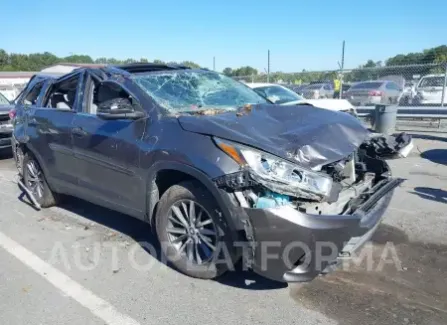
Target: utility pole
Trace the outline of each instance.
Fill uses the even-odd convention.
[[[342,97],[343,76],[344,68],[345,50],[345,42],[343,39],[342,47],[341,64],[339,64],[340,71],[339,76],[340,86],[339,95],[339,99],[343,98]]]
[[[268,50],[268,58],[267,73],[267,81],[269,84],[270,80],[270,50]]]
[[[213,57],[213,71],[217,70],[216,69],[215,64],[215,57]]]

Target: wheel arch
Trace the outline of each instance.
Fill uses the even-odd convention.
[[[48,171],[43,161],[44,161],[40,154],[39,155],[37,151],[28,141],[24,142],[18,141],[16,145],[20,147],[22,149],[23,155],[30,154],[36,159],[46,178],[47,182],[49,178]]]
[[[208,190],[216,201],[224,217],[233,233],[235,234],[238,228],[236,225],[235,207],[230,198],[222,194],[209,177],[201,171],[193,167],[178,162],[168,161],[159,161],[152,166],[149,170],[147,178],[147,184],[148,188],[146,197],[147,221],[152,225],[154,218],[157,204],[164,191],[170,186],[185,180],[193,180],[197,181]],[[175,176],[180,176],[177,181],[169,183],[167,187],[165,183],[160,187],[160,183],[157,183],[157,178],[161,175],[165,175],[168,173],[173,173],[175,179]]]

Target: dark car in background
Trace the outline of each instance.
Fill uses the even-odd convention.
[[[143,220],[154,226],[163,253],[177,269],[190,276],[208,279],[215,278],[231,268],[242,255],[244,265],[271,279],[292,282],[310,281],[320,274],[329,272],[339,260],[338,256],[348,256],[365,243],[375,231],[401,179],[391,177],[390,169],[385,161],[376,156],[368,141],[368,132],[356,118],[351,115],[305,105],[299,107],[274,105],[243,84],[216,72],[173,65],[135,64],[94,69],[86,68],[76,70],[58,79],[35,81],[29,85],[18,102],[13,138],[14,154],[24,186],[40,208],[56,205],[61,194],[72,195]],[[319,252],[320,242],[331,243],[335,252]]]
[[[303,90],[309,85],[307,84],[302,84],[300,85],[285,85],[285,86],[293,91],[299,95],[302,96]]]
[[[11,147],[11,136],[13,131],[13,127],[11,119],[11,115],[10,113],[13,108],[12,104],[11,104],[7,98],[0,93],[0,150],[5,149]]]
[[[398,104],[403,90],[395,81],[380,80],[372,81],[359,82],[352,85],[349,90],[345,91],[344,98],[350,101],[353,105],[358,106],[370,105],[385,104]]]

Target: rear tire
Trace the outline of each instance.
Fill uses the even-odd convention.
[[[185,181],[170,187],[162,196],[158,203],[155,219],[156,233],[161,245],[162,252],[167,259],[176,269],[189,276],[204,279],[213,279],[234,268],[236,256],[230,235],[230,231],[213,196],[197,181]]]
[[[41,207],[44,208],[50,207],[56,205],[57,200],[56,199],[57,196],[49,187],[42,169],[37,161],[30,153],[25,153],[23,159],[22,166],[23,174],[23,178],[24,184],[29,191],[34,195],[34,197]]]

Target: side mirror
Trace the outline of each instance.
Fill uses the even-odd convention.
[[[132,104],[127,99],[117,98],[119,99],[109,101],[103,105],[100,105],[97,110],[96,115],[101,118],[109,120],[126,119],[138,119],[144,117],[145,113],[139,110],[136,110]]]
[[[140,111],[126,111],[102,110],[98,110],[96,115],[103,119],[108,120],[129,119],[134,120],[139,119],[145,117],[145,113],[144,113]]]

